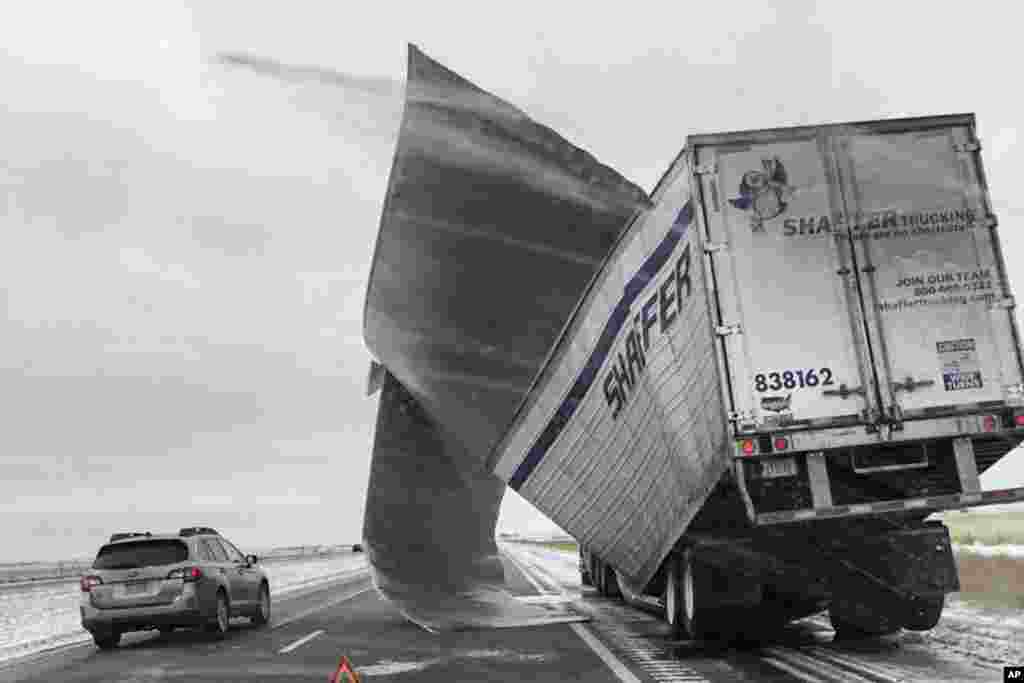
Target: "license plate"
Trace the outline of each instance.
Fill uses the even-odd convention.
[[[761,478],[773,478],[797,476],[797,466],[794,458],[789,457],[787,458],[765,460],[761,462]]]
[[[135,595],[149,592],[150,586],[148,581],[127,583],[125,586],[125,595]]]

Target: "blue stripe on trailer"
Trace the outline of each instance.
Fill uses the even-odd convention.
[[[689,200],[680,211],[666,236],[625,287],[624,294],[615,307],[586,363],[566,397],[514,473],[509,482],[509,486],[518,491],[541,461],[573,415],[576,409],[593,384],[598,372],[607,358],[618,334],[628,318],[631,306],[650,281],[668,261],[678,244],[683,241],[692,220],[692,206]]]

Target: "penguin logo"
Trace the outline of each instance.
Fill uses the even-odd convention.
[[[752,228],[755,232],[764,232],[763,221],[772,219],[782,214],[788,206],[787,201],[792,195],[794,190],[787,182],[787,174],[785,168],[779,159],[775,157],[770,159],[762,159],[762,170],[749,171],[743,174],[739,188],[739,198],[729,200],[732,205],[741,210],[752,210],[751,220]]]

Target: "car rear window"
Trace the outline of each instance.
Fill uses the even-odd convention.
[[[184,543],[174,540],[149,540],[143,541],[112,544],[104,546],[100,549],[93,565],[93,569],[125,569],[174,564],[188,559],[188,548]]]

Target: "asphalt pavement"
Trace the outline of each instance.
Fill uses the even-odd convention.
[[[962,653],[977,648],[982,632],[969,628],[952,643],[912,632],[885,639],[837,644],[825,618],[813,617],[768,634],[762,642],[719,649],[717,645],[674,640],[653,605],[645,608],[598,596],[593,589],[580,587],[573,557],[547,550],[508,546],[504,559],[510,592],[524,600],[590,618],[586,623],[565,623],[534,627],[430,633],[407,621],[394,606],[376,593],[366,572],[348,576],[275,600],[270,626],[256,629],[244,619],[236,619],[225,640],[217,641],[198,631],[180,631],[164,636],[151,632],[127,634],[116,651],[100,652],[91,643],[70,646],[0,666],[0,681],[138,683],[191,680],[198,683],[330,681],[344,656],[367,681],[573,681],[635,683],[717,683],[726,681],[894,683],[898,681],[1001,681],[1003,661],[971,660]]]
[[[235,620],[225,640],[215,641],[200,631],[181,630],[165,636],[150,632],[127,634],[115,652],[99,652],[91,643],[40,655],[0,669],[0,681],[138,683],[145,681],[181,680],[202,683],[310,681],[329,681],[344,655],[365,680],[466,681],[621,681],[593,647],[566,623],[540,627],[431,634],[410,623],[373,589],[366,574],[334,583],[275,603],[270,627],[260,629],[250,626],[245,619]],[[506,561],[510,592],[527,597],[538,593],[517,567]]]

